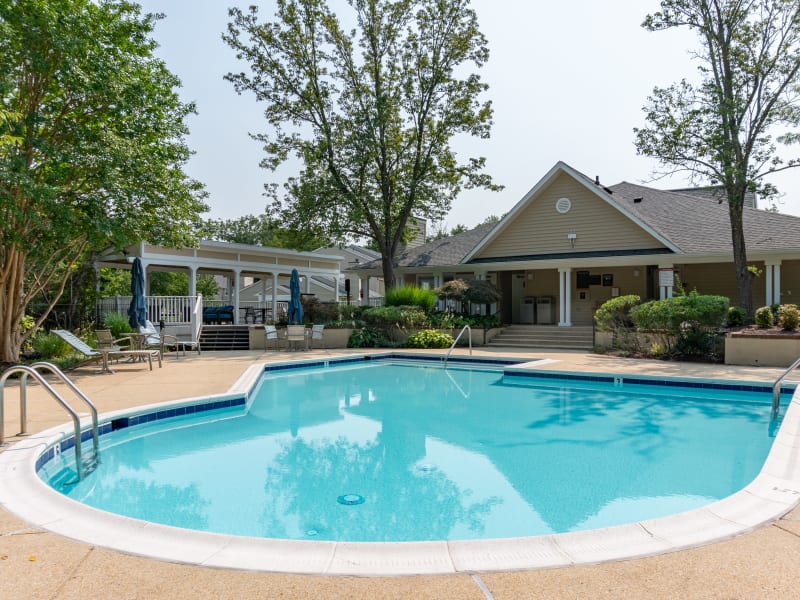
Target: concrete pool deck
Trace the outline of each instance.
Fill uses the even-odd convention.
[[[88,592],[98,597],[143,598],[345,597],[350,598],[491,598],[616,597],[797,597],[798,583],[794,573],[800,553],[800,512],[796,509],[783,518],[753,532],[720,543],[647,558],[578,567],[493,573],[428,576],[357,578],[337,576],[328,577],[258,573],[195,567],[130,556],[68,539],[33,527],[7,512],[0,513],[0,597],[53,598],[84,598]],[[335,350],[293,354],[268,352],[208,353],[166,360],[163,368],[150,372],[138,365],[120,364],[115,375],[97,375],[95,367],[83,367],[69,374],[103,413],[138,405],[225,392],[251,364],[275,360],[300,359],[341,353]],[[780,373],[781,369],[642,361],[571,352],[516,353],[500,350],[491,352],[475,350],[477,354],[556,359],[547,369],[749,380],[772,382]],[[65,415],[53,401],[41,398],[36,387],[29,388],[29,431],[37,432],[65,422]],[[6,398],[5,432],[9,436],[18,429],[17,397],[9,385]]]

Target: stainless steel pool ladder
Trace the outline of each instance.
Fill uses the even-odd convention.
[[[20,435],[27,435],[27,380],[29,376],[38,381],[49,394],[65,409],[72,419],[74,431],[74,441],[76,468],[79,480],[95,469],[99,461],[99,444],[97,411],[95,406],[55,364],[44,362],[38,362],[29,366],[21,365],[13,366],[6,370],[0,379],[0,446],[4,443],[3,421],[4,413],[4,394],[5,384],[10,375],[17,373],[22,373],[20,380]],[[40,370],[45,370],[54,374],[88,405],[91,414],[93,446],[92,450],[85,457],[82,452],[81,428],[79,415],[72,407],[41,375]]]
[[[795,369],[800,365],[800,357],[795,362],[782,373],[776,380],[773,385],[772,415],[774,419],[779,411],[781,388],[781,382],[786,377]]]
[[[447,362],[451,353],[462,336],[466,330],[469,332],[469,354],[472,355],[472,345],[471,328],[469,325],[465,325],[460,332],[453,342],[445,356],[444,361],[444,368],[448,367],[447,366]]]

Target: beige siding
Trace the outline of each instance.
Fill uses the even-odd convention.
[[[480,251],[476,258],[484,258],[607,250],[624,250],[664,248],[663,244],[621,213],[566,174],[561,174],[529,204],[499,236]],[[558,213],[555,208],[557,198],[568,197],[572,204],[570,211],[564,214]],[[578,235],[573,249],[567,237],[568,232]]]
[[[781,267],[781,303],[791,303],[796,304],[800,303],[800,261],[783,261]]]
[[[698,264],[684,265],[676,267],[676,271],[686,292],[694,290],[701,294],[720,295],[730,298],[731,306],[739,306],[739,296],[733,263],[717,263],[713,264]],[[756,277],[753,282],[753,302],[755,307],[761,307],[766,302],[766,284],[763,276]],[[763,270],[764,266],[763,262],[753,262],[755,266]]]

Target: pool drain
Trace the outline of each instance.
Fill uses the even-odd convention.
[[[424,463],[417,466],[417,470],[424,473],[429,473],[434,471],[437,469],[436,465],[428,463]]]
[[[340,504],[345,505],[359,505],[365,503],[365,498],[358,494],[346,494],[338,497],[337,500]]]

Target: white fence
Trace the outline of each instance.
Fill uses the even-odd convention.
[[[191,322],[191,314],[197,302],[197,296],[146,296],[147,318],[156,324],[162,320],[167,324],[186,324]],[[98,322],[102,323],[107,313],[116,313],[126,315],[131,301],[131,296],[117,296],[98,299],[96,304]]]

